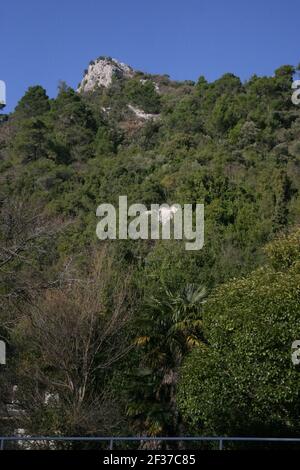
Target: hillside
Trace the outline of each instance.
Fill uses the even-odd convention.
[[[243,416],[247,418],[250,432],[262,433],[268,415],[268,427],[278,423],[281,431],[298,433],[297,410],[286,403],[297,403],[300,391],[297,373],[289,377],[289,389],[295,385],[293,396],[283,394],[278,397],[259,397],[255,413],[248,410],[247,400],[230,402],[235,420],[220,422],[222,403],[233,393],[224,374],[212,385],[208,378],[214,363],[214,347],[231,343],[220,329],[225,314],[227,326],[232,320],[234,330],[253,329],[261,315],[270,315],[257,334],[264,336],[269,328],[276,339],[280,312],[266,308],[272,298],[260,292],[260,281],[266,292],[273,287],[274,278],[263,270],[271,269],[296,283],[289,288],[276,277],[277,289],[286,287],[291,305],[278,298],[286,328],[282,349],[288,354],[297,329],[291,328],[297,318],[295,310],[300,305],[298,280],[299,252],[293,235],[300,221],[300,107],[291,103],[292,83],[297,71],[287,64],[277,69],[272,77],[253,76],[245,83],[229,72],[210,84],[202,75],[197,81],[174,81],[169,76],[144,73],[108,57],[100,57],[90,63],[76,91],[61,82],[56,99],[50,99],[41,86],[30,87],[13,112],[0,120],[1,210],[1,335],[7,340],[12,360],[0,380],[2,417],[8,414],[6,404],[12,400],[12,386],[18,384],[19,401],[26,413],[17,417],[18,426],[37,434],[58,433],[73,434],[147,433],[151,435],[172,435],[192,431],[232,433],[246,426]],[[96,209],[102,202],[118,205],[119,195],[128,195],[128,204],[192,204],[203,203],[205,208],[205,245],[201,251],[187,252],[182,241],[125,240],[99,241],[96,236]],[[238,355],[241,366],[255,369],[263,347],[255,343],[250,357]],[[212,389],[220,399],[217,409],[210,409],[208,396]],[[285,266],[279,240],[286,244],[292,260]],[[231,349],[247,348],[236,333]],[[2,419],[2,428],[10,432],[16,421]],[[238,311],[242,316],[253,315],[254,321],[238,323]],[[266,388],[276,381],[281,371],[279,364]],[[243,393],[251,383],[254,398],[257,392],[249,374]],[[227,350],[226,367],[236,370]],[[195,385],[186,371],[194,369]],[[198,395],[203,401],[205,409],[195,409],[199,404]],[[250,286],[261,302],[254,303]],[[278,415],[275,411],[275,400],[281,400]],[[45,393],[50,393],[53,399],[45,403]],[[272,354],[273,342],[265,354]]]

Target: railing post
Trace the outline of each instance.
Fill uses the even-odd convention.
[[[4,439],[1,439],[0,444],[0,450],[4,450]]]
[[[223,439],[220,439],[219,442],[219,450],[223,450]]]
[[[113,450],[113,438],[112,440],[111,438],[110,443],[109,449],[112,450]]]

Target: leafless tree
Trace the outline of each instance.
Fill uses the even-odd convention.
[[[49,257],[49,253],[53,247],[53,243],[56,235],[66,226],[66,222],[61,219],[50,217],[40,205],[24,200],[11,198],[9,199],[3,199],[0,204],[0,300],[2,299],[1,305],[6,307],[5,300],[12,302],[19,299],[26,300],[30,299],[37,289],[44,287],[48,280],[43,274],[39,268],[39,264],[45,255]]]
[[[104,249],[96,257],[88,277],[81,280],[79,274],[77,279],[66,282],[63,287],[47,290],[34,306],[29,307],[20,321],[15,334],[19,336],[20,354],[19,370],[23,383],[20,398],[26,417],[24,425],[34,430],[38,413],[51,418],[46,425],[46,419],[42,419],[42,427],[37,431],[42,432],[49,431],[75,433],[82,432],[89,434],[99,432],[103,433],[111,429],[112,421],[117,419],[116,403],[108,390],[108,374],[116,363],[127,355],[132,346],[130,339],[129,325],[131,314],[130,275],[121,281],[116,279]]]
[[[16,380],[12,364],[14,359],[14,350],[11,339],[11,334],[17,323],[20,314],[19,310],[26,303],[32,303],[37,296],[54,281],[46,270],[42,269],[44,259],[50,259],[55,250],[55,237],[67,226],[66,222],[59,218],[49,217],[42,205],[24,198],[6,197],[1,194],[0,199],[0,339],[6,342],[8,349],[8,355],[7,366],[2,366],[0,380],[0,428],[6,430],[6,424],[12,422],[7,414],[7,406],[11,399],[11,392]]]

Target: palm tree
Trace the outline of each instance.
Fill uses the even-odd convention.
[[[206,295],[206,289],[202,286],[198,286],[194,284],[190,284],[178,291],[174,291],[163,285],[156,294],[147,300],[144,311],[138,326],[140,334],[136,340],[136,344],[142,354],[138,369],[135,374],[136,378],[131,402],[128,409],[130,415],[135,417],[140,427],[146,429],[149,434],[156,435],[163,432],[171,434],[177,433],[180,420],[176,407],[176,388],[179,370],[183,359],[190,349],[196,347],[205,347],[203,339],[201,314]]]

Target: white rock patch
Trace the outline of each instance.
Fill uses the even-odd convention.
[[[77,92],[86,92],[94,90],[96,87],[101,86],[108,87],[111,85],[113,77],[115,76],[120,78],[124,77],[128,78],[133,77],[134,73],[133,69],[127,65],[121,62],[119,62],[115,59],[104,58],[96,61],[90,64],[86,73],[78,88]]]
[[[146,113],[142,110],[133,106],[134,105],[128,104],[128,108],[139,118],[144,120],[157,119],[158,119],[160,115],[158,114],[152,114]]]

